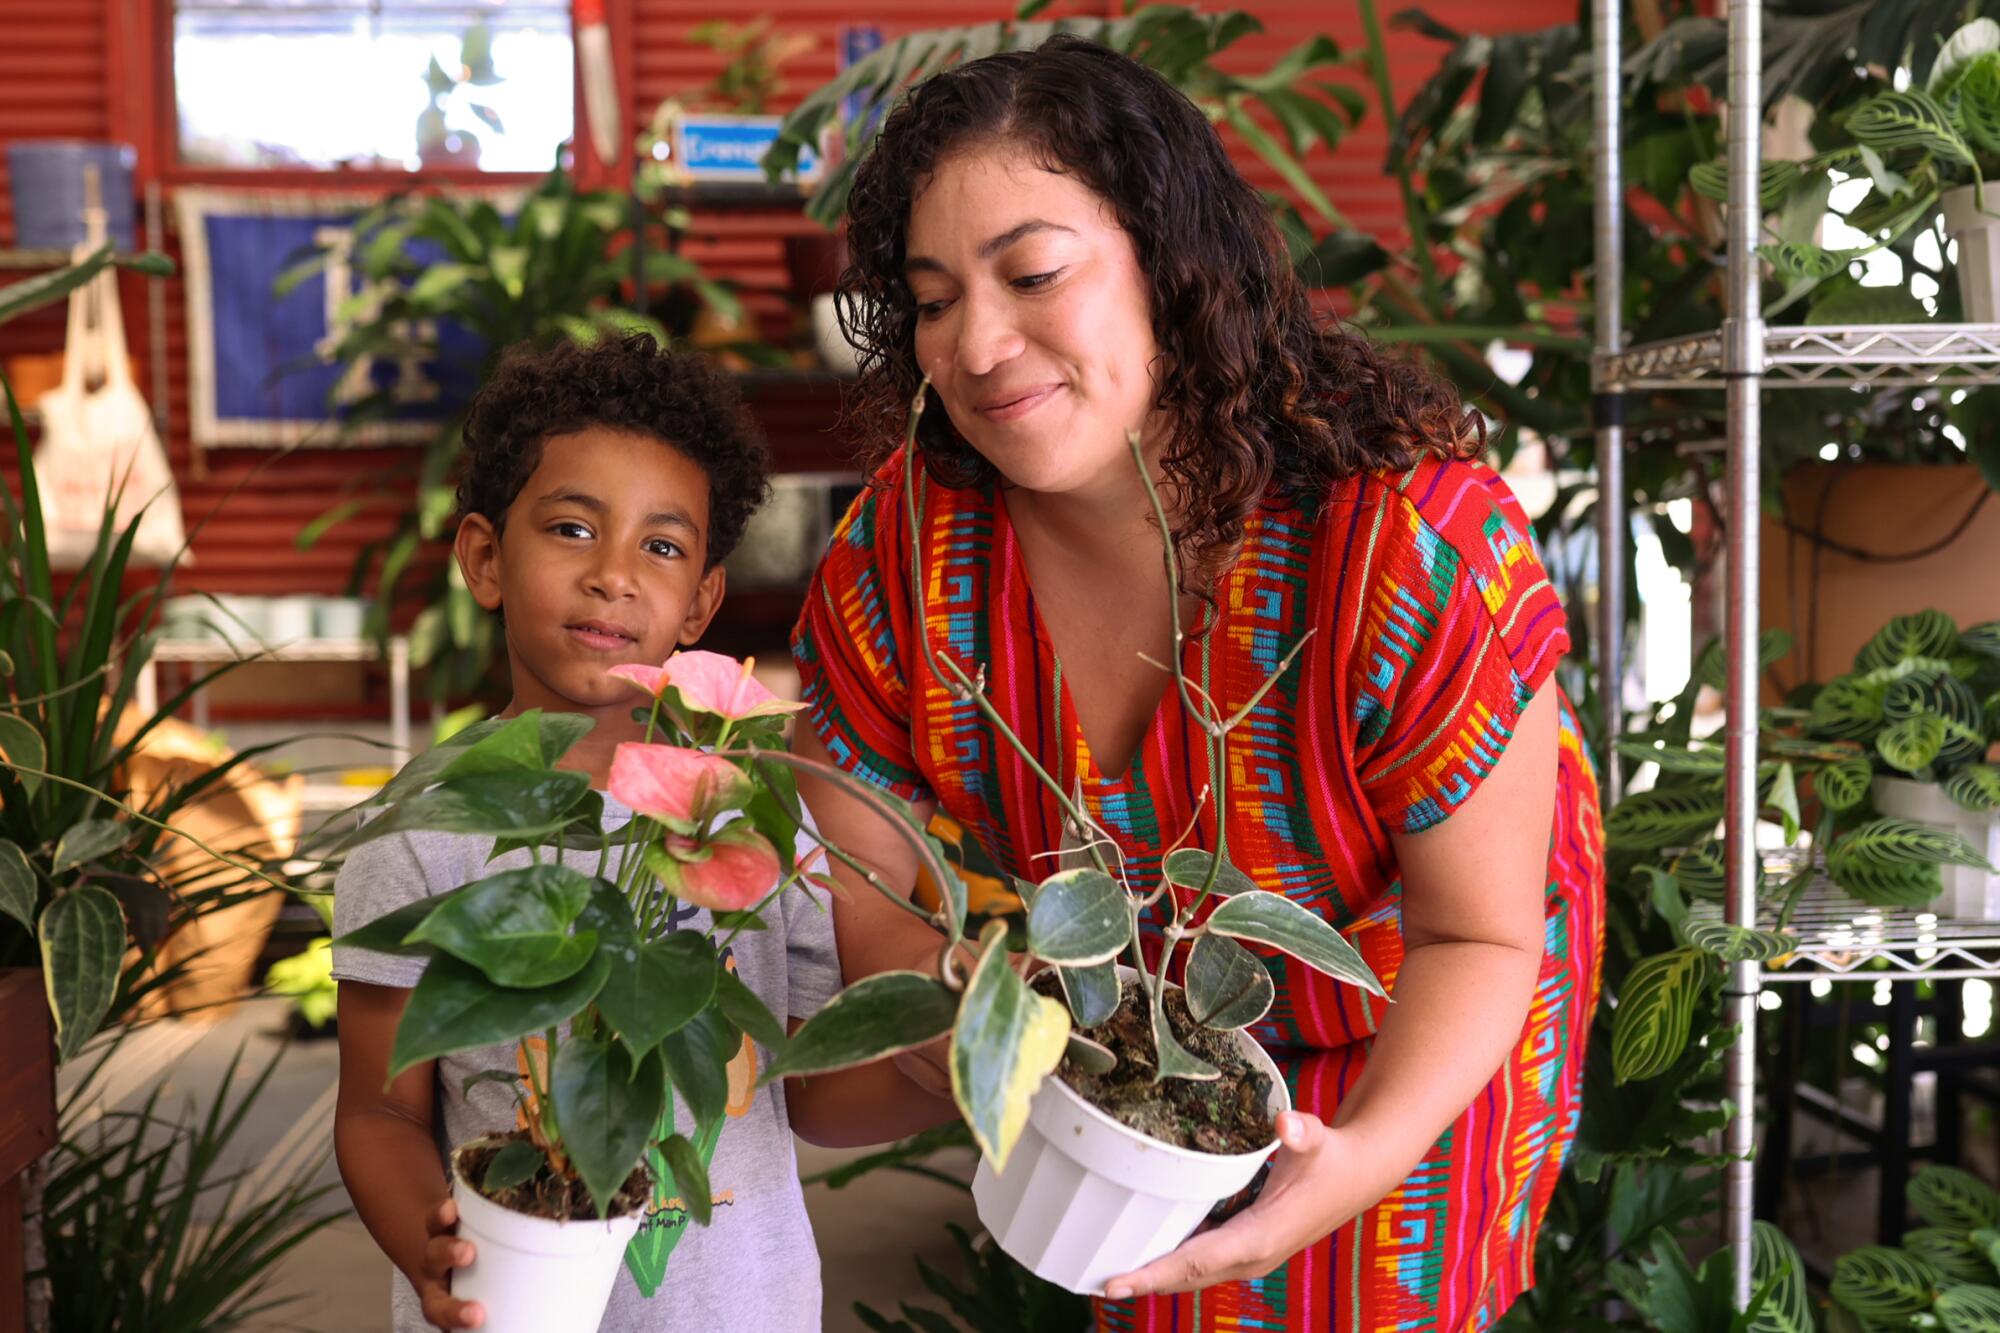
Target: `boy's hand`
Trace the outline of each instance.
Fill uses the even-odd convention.
[[[441,1329],[450,1330],[481,1328],[484,1322],[483,1307],[477,1303],[455,1300],[450,1293],[450,1269],[468,1266],[475,1258],[475,1246],[455,1235],[458,1217],[455,1201],[447,1198],[426,1216],[428,1237],[422,1271],[415,1285],[425,1321]]]

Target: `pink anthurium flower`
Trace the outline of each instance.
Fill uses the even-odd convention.
[[[660,850],[664,854],[650,857],[648,862],[659,874],[668,891],[687,902],[719,912],[744,910],[755,906],[777,886],[781,867],[777,852],[767,839],[739,822],[725,827],[713,838],[703,843],[670,832]]]
[[[672,687],[685,707],[732,721],[791,713],[806,705],[781,700],[751,675],[754,658],[740,661],[726,655],[703,651],[683,651],[675,654],[658,668],[629,663],[612,668],[610,674],[624,680],[657,697]]]
[[[626,742],[617,746],[609,775],[609,792],[639,814],[654,818],[675,832],[687,835],[722,811],[739,807],[752,791],[748,777],[727,760],[695,750],[661,744]]]

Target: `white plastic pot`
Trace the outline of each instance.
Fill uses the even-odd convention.
[[[1985,211],[1979,209],[1975,186],[1965,186],[1943,192],[1940,199],[1944,224],[1948,236],[1957,242],[1956,270],[1965,321],[1984,324],[2000,322],[2000,188],[1988,188]]]
[[[1219,1155],[1172,1146],[1140,1134],[1091,1105],[1057,1077],[1050,1076],[1031,1100],[1028,1123],[1001,1174],[982,1156],[973,1189],[979,1219],[1002,1249],[1037,1275],[1075,1293],[1101,1295],[1105,1282],[1169,1253],[1191,1234],[1215,1204],[1247,1186],[1278,1143],[1245,1154]],[[1240,1050],[1271,1080],[1268,1104],[1273,1116],[1290,1107],[1289,1095],[1278,1067],[1253,1039],[1237,1031]]]
[[[643,1211],[612,1219],[560,1221],[534,1217],[510,1210],[488,1199],[459,1176],[460,1155],[475,1144],[466,1144],[452,1152],[452,1193],[460,1211],[458,1234],[476,1247],[473,1264],[453,1270],[451,1285],[454,1298],[478,1302],[484,1307],[486,1333],[596,1333],[622,1264],[624,1253],[643,1220]]]
[[[1915,822],[1958,834],[1995,865],[2000,865],[2000,813],[1967,811],[1949,799],[1938,785],[1878,775],[1873,782],[1873,803],[1883,815]],[[1942,916],[1985,921],[2000,920],[2000,876],[1975,867],[1949,865],[1940,867],[1944,889],[1934,906]]]

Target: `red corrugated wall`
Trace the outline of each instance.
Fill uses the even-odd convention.
[[[189,525],[203,524],[194,545],[196,564],[180,577],[187,587],[247,593],[338,592],[358,552],[390,531],[399,502],[382,497],[307,552],[294,549],[298,530],[346,492],[362,494],[415,461],[411,450],[300,451],[280,458],[265,450],[226,450],[195,459],[188,444],[185,314],[179,281],[166,282],[166,336],[162,347],[149,345],[145,283],[124,278],[126,323],[141,364],[140,384],[151,392],[151,358],[163,356],[168,366],[168,440]],[[112,38],[114,15],[122,33],[166,33],[168,0],[0,0],[0,139],[129,135],[142,140],[142,155],[156,156],[160,109],[135,92],[151,81],[133,41]],[[688,41],[689,28],[712,13],[684,0],[630,0],[615,9],[621,73],[635,120],[645,118],[661,97],[700,85],[715,73],[721,57]],[[846,0],[780,0],[763,8],[781,29],[811,33],[819,45],[785,68],[787,106],[833,73],[836,24],[864,13],[891,37],[923,26],[995,19],[1013,7],[993,0],[881,0],[862,8]],[[1401,234],[1395,185],[1380,170],[1385,128],[1369,92],[1370,114],[1337,154],[1317,153],[1308,166],[1336,204],[1360,225],[1388,239]],[[783,285],[782,235],[810,224],[770,213],[699,213],[690,252],[714,269],[752,283]],[[1268,31],[1241,43],[1234,58],[1259,69],[1314,31],[1325,31],[1350,52],[1364,48],[1355,6],[1299,0],[1252,3]],[[1521,0],[1500,10],[1471,0],[1434,0],[1428,10],[1454,27],[1525,29],[1571,17],[1575,0]],[[1392,77],[1400,96],[1430,74],[1443,47],[1412,33],[1390,32]],[[0,327],[0,357],[59,346],[62,314],[50,311]],[[840,449],[830,436],[820,445],[789,411],[796,460],[821,447],[828,465],[839,462]],[[12,244],[11,206],[0,159],[0,247]],[[1275,175],[1246,151],[1238,156],[1257,183],[1275,188]],[[158,35],[135,44],[153,47],[153,71],[165,64]],[[1107,12],[1102,4],[1073,3],[1054,12]],[[15,485],[11,450],[1,450],[0,468]],[[1365,88],[1357,70],[1344,76]],[[20,276],[0,271],[0,284]]]

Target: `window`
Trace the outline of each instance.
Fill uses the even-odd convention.
[[[573,43],[569,0],[174,0],[173,65],[180,162],[191,167],[466,171],[546,172],[574,130]]]

